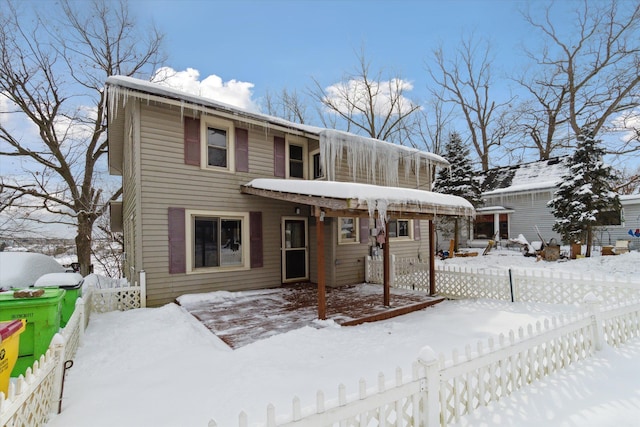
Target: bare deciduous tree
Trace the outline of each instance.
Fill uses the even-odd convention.
[[[315,87],[310,92],[311,97],[321,105],[320,116],[324,126],[332,127],[378,139],[405,145],[412,145],[411,137],[414,129],[414,113],[420,109],[419,105],[413,102],[404,95],[413,88],[410,83],[397,76],[382,77],[382,71],[374,75],[370,69],[370,64],[366,59],[363,51],[357,56],[358,65],[354,73],[345,75],[341,82],[325,88],[314,78]]]
[[[469,134],[470,140],[478,156],[483,170],[488,170],[490,163],[490,153],[493,147],[500,145],[503,141],[512,131],[513,122],[507,119],[508,108],[512,99],[501,102],[493,98],[490,92],[493,84],[491,69],[490,47],[489,43],[481,40],[475,41],[472,36],[462,40],[459,47],[453,56],[447,57],[442,46],[434,51],[435,66],[428,66],[428,71],[436,85],[431,91],[433,96],[446,103],[450,103],[456,106],[461,112]]]
[[[309,121],[307,110],[307,106],[305,102],[296,90],[290,91],[285,88],[279,94],[266,93],[264,103],[264,108],[267,114],[283,118],[289,121],[302,124],[308,123]]]
[[[0,96],[11,111],[2,111],[27,123],[20,132],[4,121],[0,123],[1,156],[5,159],[19,158],[24,170],[16,171],[13,177],[2,176],[2,193],[12,194],[11,198],[3,198],[2,202],[24,210],[26,219],[34,209],[51,213],[62,219],[58,220],[76,227],[76,247],[82,275],[90,272],[91,247],[94,223],[105,212],[109,201],[118,199],[122,188],[107,193],[100,177],[105,170],[107,150],[104,82],[109,75],[139,75],[153,71],[161,58],[160,48],[163,37],[155,28],[143,29],[130,17],[126,1],[95,0],[87,3],[61,0],[55,8],[36,8],[34,12],[22,8],[33,4],[1,0],[0,29]],[[23,129],[27,126],[35,130],[36,137],[25,135]]]
[[[567,105],[567,86],[561,79],[558,70],[552,70],[548,74],[543,71],[542,75],[530,76],[524,76],[515,80],[530,96],[517,107],[516,114],[518,119],[516,125],[517,133],[522,134],[525,139],[519,139],[512,149],[518,149],[526,152],[535,151],[539,160],[545,160],[558,154],[569,146],[568,132],[559,132],[560,128],[568,122]]]
[[[617,1],[599,2],[584,0],[574,11],[573,28],[566,28],[566,24],[555,21],[553,12],[555,7],[561,7],[562,3],[549,3],[540,17],[529,11],[523,13],[526,22],[541,34],[546,43],[537,53],[529,53],[541,71],[534,78],[538,89],[534,92],[546,100],[544,94],[548,92],[553,94],[551,105],[556,105],[557,115],[553,116],[543,112],[540,121],[548,127],[547,133],[555,133],[553,126],[567,120],[574,135],[578,135],[582,129],[591,128],[594,135],[607,128],[609,121],[621,113],[637,106],[640,101],[638,90],[640,83],[640,1]],[[629,152],[629,145],[606,147],[609,153]],[[557,107],[559,101],[564,107]],[[541,105],[546,105],[539,99]]]

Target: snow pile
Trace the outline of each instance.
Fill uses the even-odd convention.
[[[43,254],[26,252],[0,252],[0,288],[4,289],[28,287],[33,285],[40,276],[49,273],[63,273],[67,270],[53,258]]]
[[[448,265],[461,265],[478,268],[505,269],[511,268],[545,270],[587,275],[592,275],[625,280],[640,283],[640,275],[637,268],[640,263],[640,252],[633,251],[628,253],[614,256],[602,256],[596,252],[592,257],[572,260],[566,260],[554,262],[549,262],[530,257],[525,257],[519,250],[499,249],[492,249],[487,256],[450,258],[443,261],[435,261]],[[569,247],[562,247],[562,250],[568,253]]]
[[[53,417],[47,427],[102,426],[204,426],[213,418],[219,426],[237,426],[239,412],[246,411],[250,425],[265,425],[267,404],[274,403],[278,415],[289,414],[293,397],[298,396],[303,408],[315,405],[317,391],[322,389],[328,399],[336,398],[338,385],[344,384],[349,395],[357,392],[360,379],[375,387],[380,371],[391,381],[397,366],[406,375],[410,375],[412,364],[419,356],[428,361],[441,352],[449,357],[453,349],[461,350],[514,329],[558,316],[574,314],[579,308],[574,306],[522,303],[486,300],[444,301],[430,308],[392,319],[350,327],[340,327],[332,322],[316,324],[258,341],[233,351],[175,303],[154,309],[142,309],[93,315],[72,368],[67,373],[61,414]],[[626,426],[636,425],[640,415],[640,383],[637,378],[640,359],[640,340],[634,339],[619,349],[605,348],[591,357],[530,385],[510,396],[462,418],[458,425],[512,426],[575,425],[586,427],[607,425]],[[625,271],[637,278],[640,253],[635,252],[619,256],[597,257],[565,262],[536,262],[516,251],[496,250],[485,256],[448,259],[446,263],[475,263],[494,267],[557,268],[566,271],[593,271],[605,276]],[[231,298],[230,292],[202,294],[197,298]],[[244,292],[232,296],[242,300]],[[98,280],[90,275],[88,281]]]

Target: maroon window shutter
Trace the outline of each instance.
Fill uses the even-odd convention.
[[[200,120],[187,117],[184,117],[184,160],[185,164],[190,165],[200,166]]]
[[[369,218],[360,218],[359,221],[359,231],[360,243],[363,244],[368,244],[369,242]]]
[[[285,178],[285,158],[286,160],[285,151],[285,138],[275,136],[274,139],[274,176]]]
[[[169,247],[169,273],[173,274],[186,273],[186,248],[185,237],[186,233],[185,228],[185,208],[168,208],[168,225]]]
[[[413,225],[414,229],[413,232],[414,240],[419,241],[417,240],[421,240],[420,221],[421,220],[415,219],[413,221]]]
[[[249,172],[248,151],[248,129],[235,128],[235,170],[238,172]]]
[[[262,224],[262,212],[250,212],[250,262],[250,268],[258,268],[263,267],[263,247]]]

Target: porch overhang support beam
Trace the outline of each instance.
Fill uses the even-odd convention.
[[[433,223],[433,219],[428,221],[429,235],[429,292],[432,297],[436,294],[436,287],[435,264],[435,228]]]
[[[317,275],[318,279],[317,289],[318,295],[318,319],[325,320],[327,316],[326,311],[326,289],[325,266],[324,230],[324,211],[317,207],[314,210],[314,215],[316,219],[317,249],[317,267],[318,271]]]
[[[385,223],[385,240],[383,254],[383,288],[384,286],[383,304],[386,308],[390,306],[390,253],[389,222],[388,219]]]

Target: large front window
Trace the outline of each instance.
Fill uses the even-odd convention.
[[[191,254],[190,270],[194,271],[203,269],[220,268],[246,267],[247,259],[247,250],[246,227],[248,222],[245,214],[222,214],[199,212],[190,212],[191,226],[189,234],[190,240]]]

